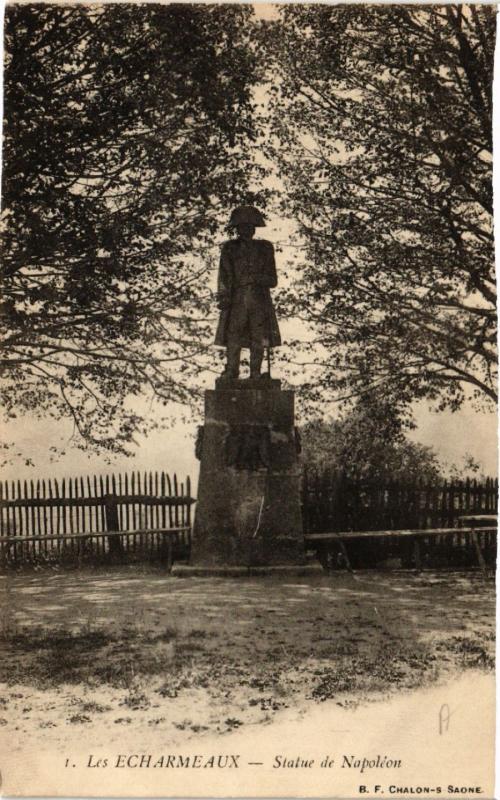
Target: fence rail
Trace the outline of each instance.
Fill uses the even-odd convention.
[[[483,570],[496,564],[497,534],[497,524],[489,526],[429,529],[325,533],[307,534],[305,538],[308,545],[315,548],[320,561],[326,568],[374,566],[392,557],[397,557],[399,565],[407,568],[480,566]]]
[[[45,560],[97,559],[102,561],[106,556],[121,554],[171,559],[174,549],[187,550],[189,546],[192,499],[190,477],[180,484],[175,474],[172,479],[164,472],[134,473],[130,474],[57,480],[18,481],[0,482],[0,561],[6,564]]]

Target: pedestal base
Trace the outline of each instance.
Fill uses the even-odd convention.
[[[323,574],[323,568],[318,562],[313,564],[295,565],[261,566],[195,566],[176,564],[172,567],[171,574],[176,577],[244,577],[274,575],[275,576],[309,576]]]
[[[301,517],[300,490],[301,471],[297,453],[297,438],[294,423],[294,392],[281,389],[279,380],[255,380],[217,381],[216,389],[205,392],[205,423],[198,438],[197,451],[201,461],[197,505],[193,529],[190,568],[198,570],[189,574],[228,574],[229,568],[240,574],[268,574],[262,572],[250,573],[249,570],[268,570],[288,567],[307,568]]]

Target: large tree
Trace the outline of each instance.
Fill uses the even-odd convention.
[[[258,170],[252,163],[250,143],[254,137],[252,89],[259,76],[247,23],[252,13],[249,6],[132,4],[10,4],[5,11],[5,48],[3,177],[4,263],[3,312],[4,316],[2,401],[9,415],[22,411],[72,417],[84,445],[90,443],[120,452],[148,421],[137,416],[129,398],[145,391],[167,402],[188,402],[193,392],[193,376],[207,364],[203,357],[211,333],[207,326],[210,296],[207,281],[218,248],[213,236],[231,205],[241,199],[258,200],[247,188]]]
[[[265,37],[273,53],[274,74],[280,74],[274,89],[274,154],[286,187],[285,204],[299,224],[307,255],[299,280],[286,297],[288,311],[313,324],[316,337],[308,343],[303,361],[317,365],[307,388],[315,399],[359,395],[378,387],[399,401],[425,397],[444,407],[457,408],[468,395],[479,404],[496,400],[496,322],[492,219],[492,84],[496,9],[490,5],[394,6],[356,4],[336,6],[285,5],[279,22],[267,27]]]

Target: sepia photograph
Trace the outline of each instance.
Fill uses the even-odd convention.
[[[1,162],[2,310],[0,489],[0,791],[10,797],[156,797],[495,798],[495,585],[498,499],[496,282],[493,219],[493,88],[497,7],[494,3],[51,2],[6,2],[3,14],[3,131]]]

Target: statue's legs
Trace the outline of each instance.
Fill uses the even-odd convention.
[[[255,379],[260,377],[262,364],[264,353],[264,345],[268,342],[267,321],[267,315],[258,295],[254,301],[252,311],[249,322],[250,344],[250,377]]]
[[[237,379],[239,374],[241,347],[250,345],[250,377],[254,379],[260,377],[265,345],[269,338],[267,314],[262,299],[260,288],[252,285],[238,289],[234,295],[228,324],[227,339],[227,363],[224,375],[230,379]]]
[[[228,378],[237,379],[239,375],[241,348],[237,343],[229,341],[227,348],[227,360],[225,374]]]
[[[264,354],[264,348],[260,343],[252,343],[250,350],[250,378],[258,378],[261,373],[261,367]]]

